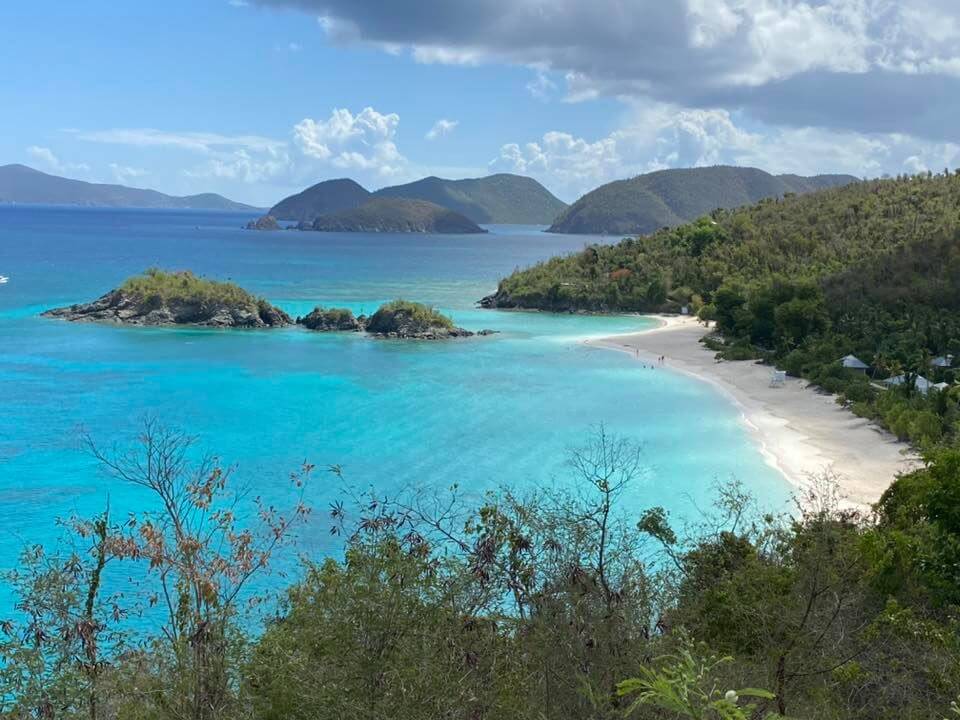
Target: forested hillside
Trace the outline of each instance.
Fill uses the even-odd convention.
[[[857,182],[857,178],[846,175],[821,175],[810,177],[791,175],[775,176],[756,168],[723,166],[662,170],[606,184],[586,194],[555,220],[549,231],[563,233],[628,235],[650,233],[662,228],[676,226],[719,208],[730,209],[750,204],[766,198],[777,198],[789,194],[802,194],[825,188]]]
[[[558,311],[679,311],[683,306],[707,319],[715,319],[726,341],[716,349],[731,358],[762,357],[837,394],[861,414],[879,419],[899,436],[921,444],[952,442],[959,432],[958,389],[926,394],[915,391],[918,376],[932,382],[954,382],[954,370],[930,365],[932,358],[960,353],[960,175],[948,173],[859,183],[806,195],[763,201],[751,207],[718,212],[687,225],[610,245],[593,245],[574,255],[550,260],[503,279],[496,294],[482,301],[486,307],[537,308]],[[838,359],[852,353],[870,366],[869,379],[904,376],[903,389],[879,394],[866,375],[842,371]]]
[[[954,235],[960,225],[960,175],[940,175],[864,182],[807,195],[759,201],[756,205],[729,211],[718,211],[691,224],[610,245],[593,245],[571,256],[555,258],[513,274],[501,282],[497,297],[498,305],[559,310],[569,309],[648,311],[674,308],[698,295],[707,299],[724,283],[757,282],[777,274],[816,281],[839,298],[850,286],[839,279],[845,276],[854,284],[873,271],[884,273],[882,284],[868,283],[882,294],[888,280],[902,287],[931,274],[948,273],[948,264],[934,260],[929,253],[943,253],[956,245]],[[910,262],[897,273],[892,271],[893,263]]]

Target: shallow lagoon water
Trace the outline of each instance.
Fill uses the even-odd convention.
[[[736,476],[768,506],[782,509],[791,491],[780,474],[766,464],[734,407],[711,386],[661,368],[649,369],[625,354],[590,347],[581,339],[650,327],[649,319],[481,311],[472,303],[495,288],[498,277],[543,258],[579,249],[589,238],[545,234],[537,228],[499,226],[482,236],[423,236],[253,232],[239,229],[250,216],[226,213],[0,207],[0,274],[11,277],[0,293],[0,567],[11,567],[23,542],[51,542],[56,536],[55,517],[98,512],[109,498],[114,513],[142,510],[148,500],[139,489],[110,480],[79,448],[77,427],[83,426],[103,445],[131,440],[144,413],[198,434],[202,445],[236,467],[237,480],[270,501],[289,496],[288,475],[305,460],[321,466],[340,464],[349,483],[388,494],[409,486],[443,489],[453,484],[476,496],[499,485],[530,487],[567,481],[566,456],[598,424],[643,444],[647,470],[624,498],[629,509],[660,505],[683,517],[709,502],[714,482]],[[231,279],[297,315],[321,302],[368,312],[396,296],[435,304],[468,329],[494,328],[499,335],[444,343],[384,341],[353,334],[314,334],[297,328],[256,332],[161,328],[145,329],[69,323],[38,318],[43,308],[95,298],[130,275],[153,265]],[[323,511],[340,493],[330,475],[316,474],[307,498],[318,511],[299,548],[311,556],[333,550]]]

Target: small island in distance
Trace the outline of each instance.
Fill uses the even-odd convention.
[[[316,218],[308,229],[315,231],[331,232],[402,233],[434,233],[457,234],[486,233],[484,229],[461,214],[430,202],[400,198],[375,198],[356,208],[342,210]]]
[[[547,225],[567,206],[533,178],[501,173],[485,177],[457,180],[429,177],[411,183],[383,188],[372,193],[349,178],[325,180],[280,201],[269,210],[268,214],[247,224],[247,230],[281,230],[280,221],[291,221],[294,229],[347,232],[483,233],[480,224],[514,224]]]
[[[383,305],[371,316],[356,317],[350,309],[317,307],[307,315],[294,320],[284,311],[233,283],[202,278],[189,271],[172,272],[151,268],[141,275],[129,278],[117,288],[90,302],[44,311],[41,316],[76,322],[100,322],[153,327],[179,325],[216,328],[272,328],[299,325],[313,331],[366,332],[373,336],[385,338],[434,340],[494,334],[489,329],[475,333],[456,326],[451,318],[424,304],[398,299]]]
[[[119,288],[112,290],[93,302],[48,310],[42,316],[72,321],[107,322],[144,326],[187,325],[206,327],[270,328],[290,325],[294,322],[288,314],[232,283],[216,281],[199,277],[189,271],[169,272],[153,268],[140,275],[127,279]]]
[[[463,215],[430,202],[400,198],[373,198],[356,207],[320,215],[311,221],[303,220],[296,225],[286,228],[304,231],[331,232],[390,233],[480,234],[488,232]],[[267,215],[252,220],[245,226],[247,230],[273,231],[282,229],[275,216]]]

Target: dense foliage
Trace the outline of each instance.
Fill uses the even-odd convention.
[[[141,436],[145,454],[98,455],[118,477],[145,484],[161,500],[157,512],[115,522],[106,514],[89,522],[73,521],[59,550],[30,549],[10,581],[20,613],[0,626],[0,717],[105,720],[345,720],[379,718],[637,720],[749,720],[786,717],[811,720],[925,720],[944,718],[960,690],[960,576],[960,453],[932,454],[928,467],[897,480],[869,516],[840,508],[828,477],[811,485],[792,517],[764,513],[736,482],[717,487],[716,503],[693,522],[677,527],[662,508],[637,509],[646,471],[639,448],[600,430],[570,457],[568,490],[502,491],[468,501],[454,488],[447,493],[416,492],[391,498],[349,492],[329,510],[329,529],[342,543],[342,556],[307,560],[307,567],[261,633],[242,615],[245,587],[308,511],[299,503],[289,515],[261,507],[265,533],[239,530],[234,517],[240,511],[217,465],[190,466],[184,436],[151,426]],[[159,608],[157,635],[135,636],[122,619],[139,605]],[[131,562],[147,567],[142,585],[111,596],[102,588],[131,574]],[[340,468],[332,467],[331,481],[346,483]],[[294,477],[299,488],[310,467]]]
[[[608,246],[595,244],[569,257],[556,258],[506,277],[487,305],[567,310],[618,311],[678,311],[682,306],[714,321],[725,340],[713,346],[729,359],[765,358],[795,375],[809,378],[865,416],[876,418],[902,438],[927,446],[957,437],[960,397],[956,389],[923,395],[914,385],[918,375],[935,382],[954,383],[955,371],[931,366],[932,358],[960,354],[960,175],[948,173],[858,183],[808,195],[763,201],[749,208],[717,212],[694,223]],[[843,369],[839,359],[851,353],[871,367],[866,374]],[[901,389],[883,392],[870,381],[905,374]]]
[[[693,220],[718,208],[734,208],[750,204],[762,199],[781,197],[789,193],[803,193],[856,181],[853,176],[835,175],[804,177],[793,175],[775,176],[755,168],[715,166],[707,167],[662,170],[606,184],[588,193],[558,216],[550,228],[550,232],[592,234],[626,234],[649,233],[665,227],[673,227]]]

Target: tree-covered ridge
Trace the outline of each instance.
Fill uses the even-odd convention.
[[[482,301],[489,307],[521,307],[563,311],[678,311],[683,307],[715,321],[725,341],[712,345],[728,359],[765,358],[795,375],[807,377],[852,406],[861,415],[877,419],[899,436],[922,445],[948,443],[960,439],[960,393],[954,389],[927,393],[925,382],[950,384],[957,378],[953,368],[930,365],[933,358],[960,353],[960,175],[947,173],[859,183],[802,196],[763,201],[751,207],[718,212],[687,225],[610,245],[593,245],[574,255],[550,260],[504,279],[495,295]],[[838,360],[851,353],[870,366],[867,374],[844,370]],[[869,381],[902,376],[899,387],[882,393]]]
[[[840,298],[844,286],[836,284],[843,273],[862,277],[874,268],[899,285],[906,283],[904,274],[880,269],[898,251],[906,261],[912,253],[927,254],[934,245],[940,253],[950,244],[960,216],[960,177],[952,175],[863,182],[811,194],[763,201],[749,207],[712,213],[694,223],[609,245],[595,244],[571,256],[555,258],[512,274],[500,283],[497,305],[557,310],[651,311],[676,309],[699,296],[707,301],[723,283],[752,283],[778,275],[815,281]],[[939,272],[940,263],[925,260],[930,272]],[[910,265],[905,275],[917,277]]]
[[[755,168],[723,166],[662,170],[606,184],[583,196],[554,221],[550,232],[590,234],[645,234],[691,221],[718,208],[729,209],[754,203],[762,199],[782,197],[787,194],[801,194],[824,188],[857,182],[857,178],[845,175],[821,175],[810,177],[791,175],[775,176]]]

